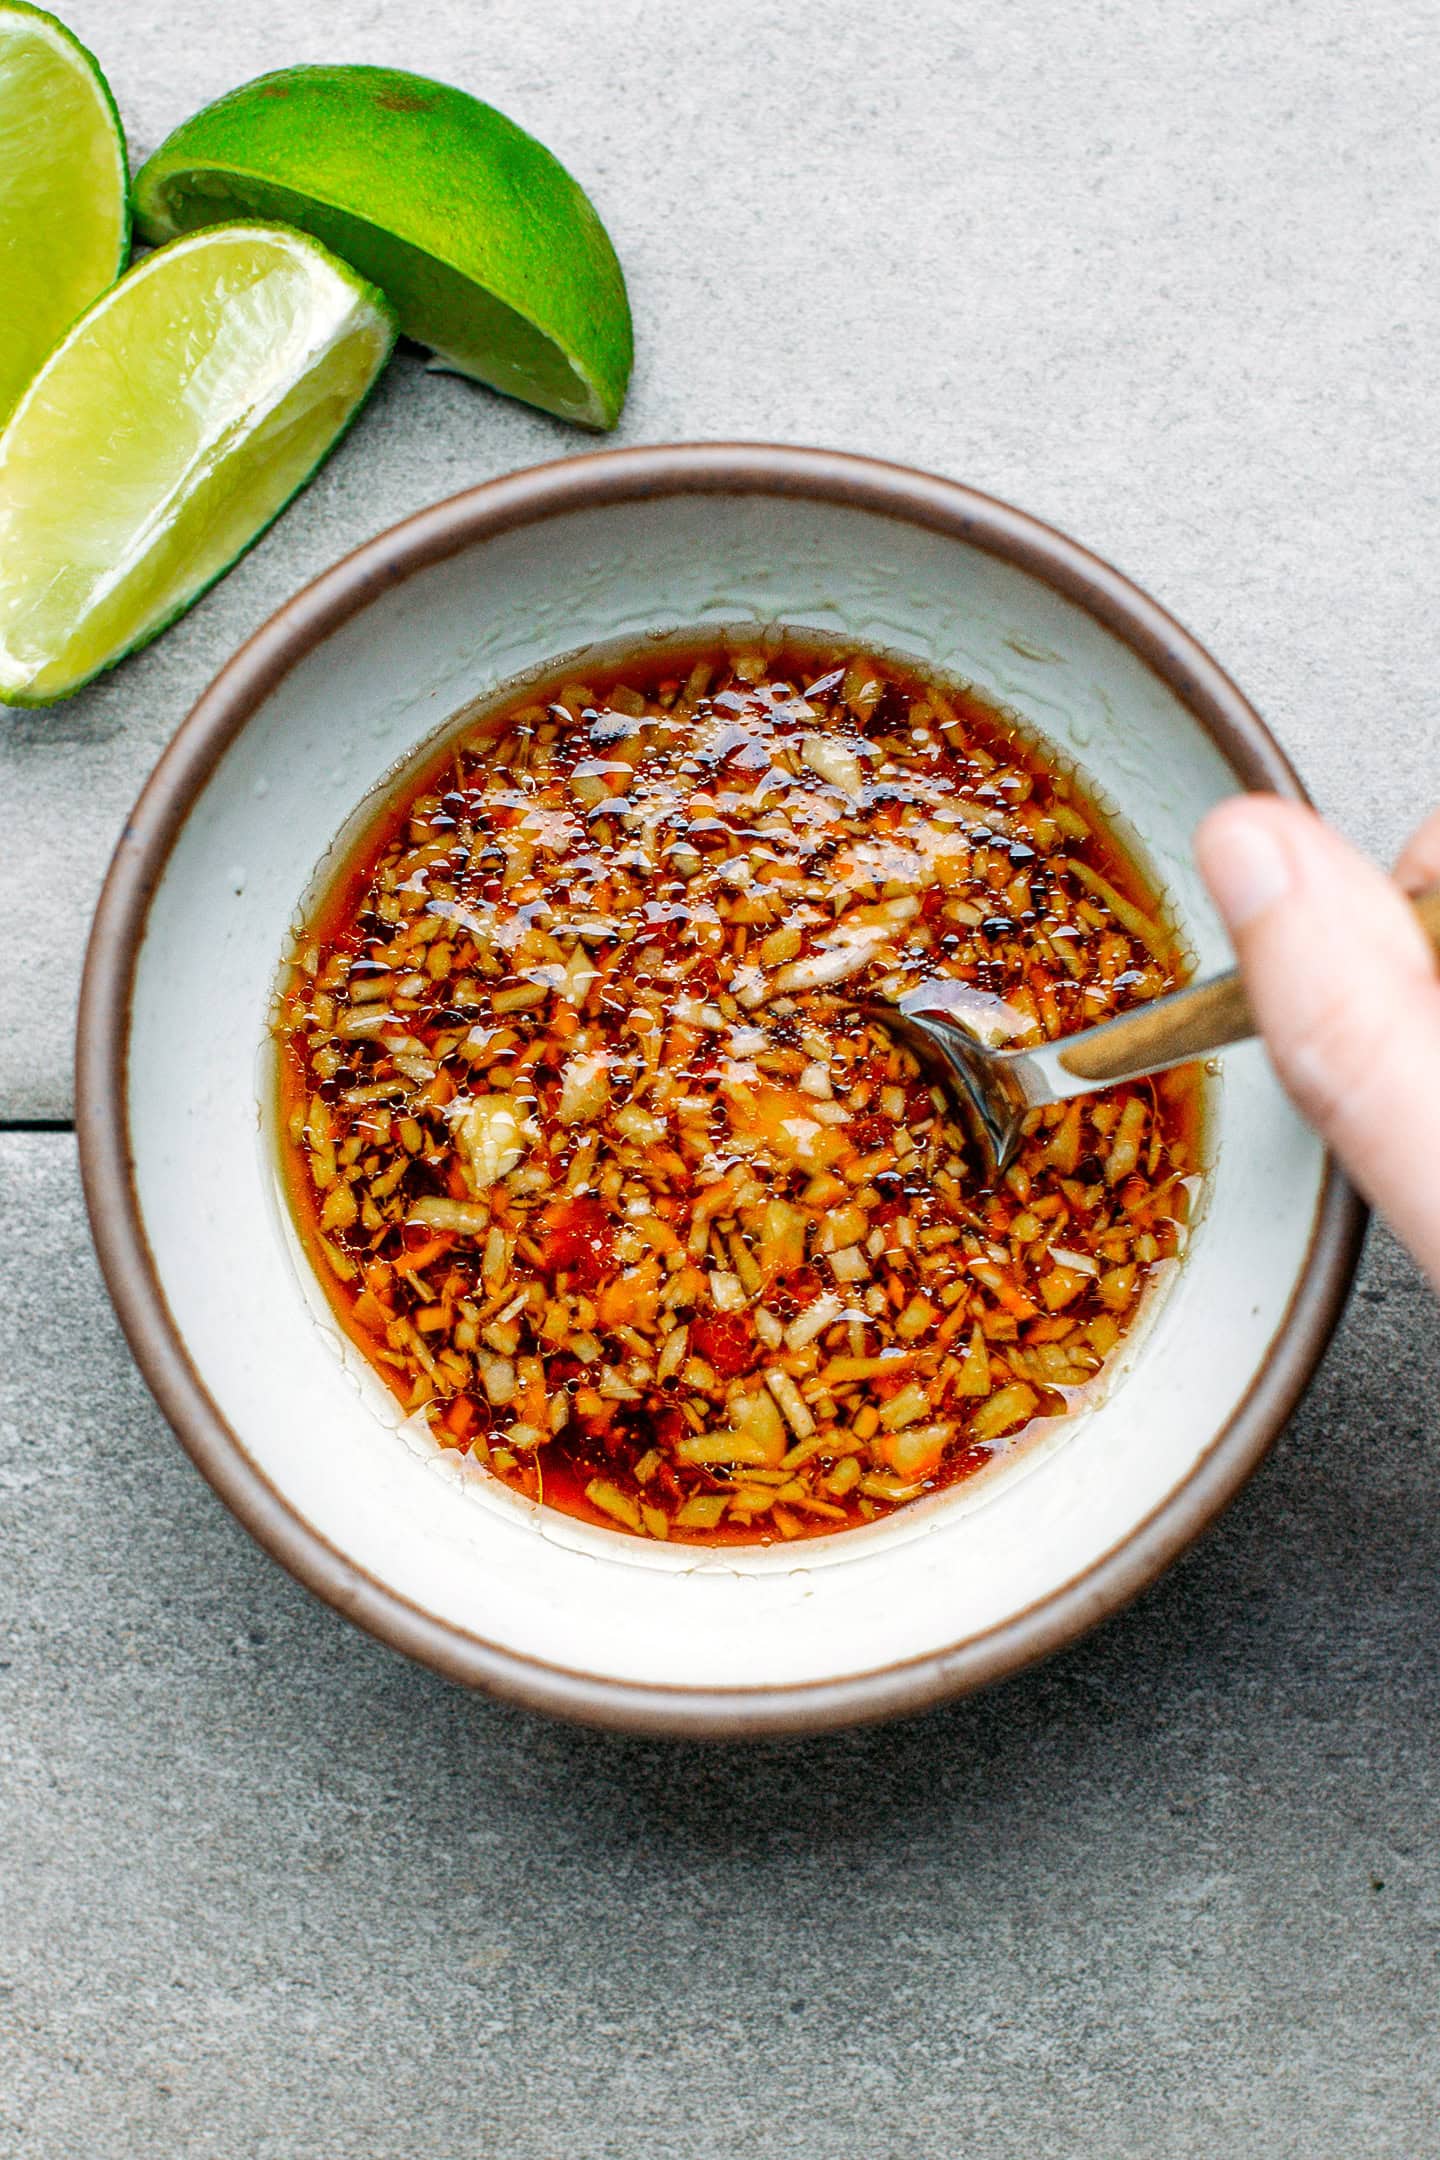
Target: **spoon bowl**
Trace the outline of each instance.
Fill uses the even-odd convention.
[[[1012,1163],[1030,1113],[1049,1104],[1155,1074],[1212,1054],[1257,1032],[1239,972],[1229,971],[1145,1004],[1093,1028],[1030,1047],[1002,1047],[1005,1040],[1031,1025],[1001,1001],[962,984],[940,981],[919,985],[893,1006],[868,1001],[856,1008],[910,1050],[926,1075],[941,1086],[960,1109],[996,1176]],[[1414,911],[1436,951],[1440,955],[1440,885],[1413,899]]]

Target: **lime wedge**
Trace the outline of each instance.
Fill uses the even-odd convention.
[[[320,239],[388,294],[405,334],[432,349],[442,365],[584,426],[612,427],[623,403],[633,356],[631,322],[623,275],[608,236],[587,196],[551,153],[502,114],[455,88],[403,72],[368,66],[307,66],[267,75],[227,95],[182,125],[145,164],[135,182],[136,215],[144,237],[155,241],[234,217],[258,217],[296,226]]]
[[[51,15],[13,0],[0,0],[0,420],[4,417],[50,348],[82,311],[119,275],[130,242],[126,152],[121,124],[106,83],[90,53]]]
[[[255,540],[330,450],[368,392],[394,342],[394,322],[384,298],[311,240],[290,231],[235,225],[187,238],[145,259],[81,318],[33,379],[0,436],[0,701],[41,705],[66,695],[156,633],[196,598]]]

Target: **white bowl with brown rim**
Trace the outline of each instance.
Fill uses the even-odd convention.
[[[1190,858],[1190,835],[1208,807],[1238,787],[1302,793],[1287,760],[1238,689],[1163,610],[1096,557],[1016,510],[932,476],[828,452],[722,443],[594,454],[491,482],[420,513],[339,563],[277,613],[217,676],[163,757],[128,823],[100,901],[85,971],[78,1043],[78,1122],[87,1202],[106,1280],[143,1373],[182,1442],[226,1504],[293,1575],[376,1636],[456,1679],[548,1711],[635,1731],[727,1735],[811,1729],[911,1710],[1002,1676],[1062,1646],[1138,1593],[1217,1515],[1262,1457],[1314,1369],[1349,1286],[1364,1217],[1254,1044],[1228,1053],[1209,1093],[1204,1200],[1182,1265],[1122,1354],[1104,1397],[991,1475],[856,1531],[794,1547],[666,1548],[529,1506],[401,1428],[401,1413],[335,1324],[287,1225],[266,1098],[267,1028],[278,967],[300,910],[358,811],[454,713],[574,651],[745,623],[776,624],[892,654],[971,683],[1077,768],[1163,891],[1202,972],[1230,957]]]

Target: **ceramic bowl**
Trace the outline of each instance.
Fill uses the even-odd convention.
[[[649,1544],[540,1510],[400,1428],[400,1411],[337,1330],[288,1229],[264,1103],[269,1003],[297,912],[362,803],[457,710],[534,668],[596,644],[737,623],[781,623],[904,656],[975,684],[1076,765],[1160,880],[1202,971],[1230,957],[1189,857],[1192,830],[1209,805],[1239,787],[1301,793],[1284,756],[1232,682],[1155,603],[1079,546],[1013,509],[936,478],[838,454],[707,444],[586,456],[483,485],[413,517],[332,568],[273,617],[208,688],[163,758],[127,826],[98,909],[84,982],[77,1072],[83,1172],[97,1246],[119,1314],[155,1397],[207,1479],[259,1541],[310,1588],[375,1635],[457,1679],[546,1710],[628,1729],[719,1735],[805,1729],[912,1709],[1014,1670],[1069,1641],[1144,1587],[1225,1506],[1282,1424],[1319,1357],[1353,1271],[1361,1210],[1252,1045],[1227,1054],[1211,1089],[1206,1196],[1187,1254],[1098,1404],[984,1479],[862,1529],[793,1547],[705,1550]]]

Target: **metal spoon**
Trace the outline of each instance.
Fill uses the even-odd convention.
[[[1004,1048],[984,1037],[1022,1033],[1028,1024],[1001,1001],[954,982],[934,981],[906,993],[897,1006],[865,1002],[856,1008],[911,1050],[924,1071],[954,1099],[978,1134],[997,1175],[1015,1158],[1027,1113],[1049,1104],[1202,1059],[1257,1032],[1240,975],[1234,970],[1148,1003],[1094,1028],[1031,1048]],[[1440,954],[1440,888],[1435,886],[1412,902],[1428,937]]]

